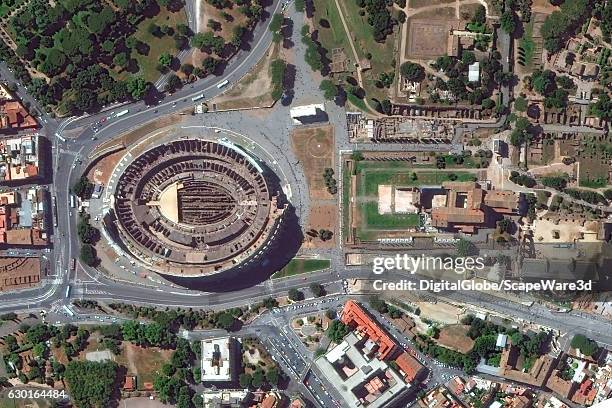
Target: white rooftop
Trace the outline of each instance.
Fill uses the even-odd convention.
[[[299,119],[301,118],[316,118],[319,114],[319,112],[325,112],[324,104],[311,104],[309,105],[295,106],[290,109],[290,115],[293,120],[294,124],[300,124],[305,121]]]
[[[479,62],[474,62],[473,64],[469,65],[468,69],[468,80],[471,82],[477,82],[479,79],[480,70],[479,67]]]
[[[232,337],[221,337],[212,339],[202,340],[201,345],[201,381],[232,381],[231,362],[231,349]]]

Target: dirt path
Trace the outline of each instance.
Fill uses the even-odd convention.
[[[133,348],[129,345],[125,345],[126,351],[126,357],[128,365],[128,372],[131,374],[137,375],[139,374],[136,366],[134,362],[135,354],[134,356]]]

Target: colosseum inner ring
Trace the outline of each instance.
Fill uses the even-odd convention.
[[[114,196],[115,223],[124,248],[142,264],[159,273],[175,276],[194,277],[214,274],[237,267],[262,255],[269,240],[274,235],[284,209],[277,206],[277,191],[272,191],[259,164],[236,146],[228,142],[197,139],[181,139],[158,145],[137,156],[125,169],[118,180]]]

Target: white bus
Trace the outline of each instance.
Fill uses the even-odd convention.
[[[220,89],[226,86],[229,82],[227,79],[223,81],[217,85],[218,86],[216,87]]]
[[[70,294],[71,287],[69,284],[66,288],[65,294],[65,298],[69,298]]]
[[[66,313],[70,316],[71,316],[71,317],[75,315],[73,311],[66,305],[64,305],[63,308]]]
[[[128,113],[130,111],[126,109],[127,110],[123,110],[119,112],[114,116],[119,117],[120,117]]]
[[[75,196],[72,193],[70,196],[70,206],[71,208],[75,208],[76,204]]]
[[[191,98],[194,102],[204,98],[204,93],[202,93],[200,94],[195,96]]]

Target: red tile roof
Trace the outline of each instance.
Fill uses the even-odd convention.
[[[377,344],[378,348],[378,359],[383,360],[388,358],[399,348],[395,342],[356,302],[350,300],[345,303],[341,318],[343,323],[354,328],[361,333],[365,335],[371,340]]]

